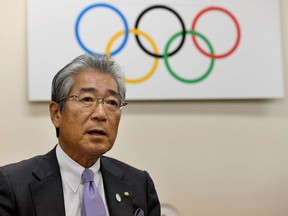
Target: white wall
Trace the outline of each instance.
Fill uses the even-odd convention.
[[[154,179],[161,202],[173,204],[185,216],[288,216],[288,98],[280,100],[226,101],[146,102],[132,102],[124,109],[118,139],[110,155],[142,169],[148,170]],[[49,151],[57,142],[52,124],[49,119],[48,108],[48,103],[29,103],[27,99],[27,71],[26,2],[22,0],[1,0],[0,15],[0,105],[0,165],[16,161]],[[281,6],[284,70],[286,79],[288,72],[288,1],[280,0]]]

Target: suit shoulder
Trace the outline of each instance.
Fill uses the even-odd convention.
[[[30,168],[34,166],[41,157],[44,157],[41,155],[31,158],[27,159],[17,162],[5,165],[1,167],[0,168],[1,170],[9,172],[15,172],[19,170],[19,171],[25,169],[29,167]]]
[[[48,158],[52,158],[55,157],[56,159],[55,151],[54,153],[53,150],[44,155],[40,155],[14,163],[8,164],[1,167],[0,166],[0,171],[6,174],[7,175],[16,177],[18,176],[21,180],[21,175],[22,175],[29,172],[29,173],[38,166],[39,163],[43,160],[48,159],[48,164],[51,160]],[[54,154],[55,156],[52,155]]]
[[[105,156],[102,156],[101,159],[101,163],[105,166],[109,166],[110,168],[112,167],[116,169],[116,168],[129,173],[140,174],[142,175],[147,172],[146,171],[139,169],[124,162],[116,159],[114,158],[109,157]]]

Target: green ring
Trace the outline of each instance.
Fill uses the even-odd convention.
[[[182,82],[187,83],[196,83],[201,81],[205,79],[211,72],[213,68],[215,59],[211,58],[211,59],[209,67],[207,71],[203,75],[198,78],[192,79],[186,79],[181,77],[174,72],[170,66],[168,60],[168,50],[173,40],[179,36],[180,36],[184,33],[181,31],[172,36],[168,41],[165,47],[164,54],[164,59],[165,65],[168,70],[173,77]],[[214,53],[214,51],[211,44],[206,37],[199,33],[194,31],[185,31],[185,34],[191,34],[197,36],[198,36],[207,44],[211,54],[213,55]]]

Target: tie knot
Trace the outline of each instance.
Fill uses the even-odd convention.
[[[84,183],[94,181],[94,173],[93,171],[89,169],[85,169],[82,174],[82,179]]]

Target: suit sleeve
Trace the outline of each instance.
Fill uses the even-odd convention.
[[[153,181],[148,173],[149,172],[144,171],[146,175],[147,181],[147,194],[148,212],[148,216],[160,216],[160,205],[158,197]]]
[[[0,215],[3,216],[14,216],[16,215],[15,208],[16,210],[15,204],[15,200],[12,192],[12,188],[8,178],[3,172],[3,171],[0,167]]]

